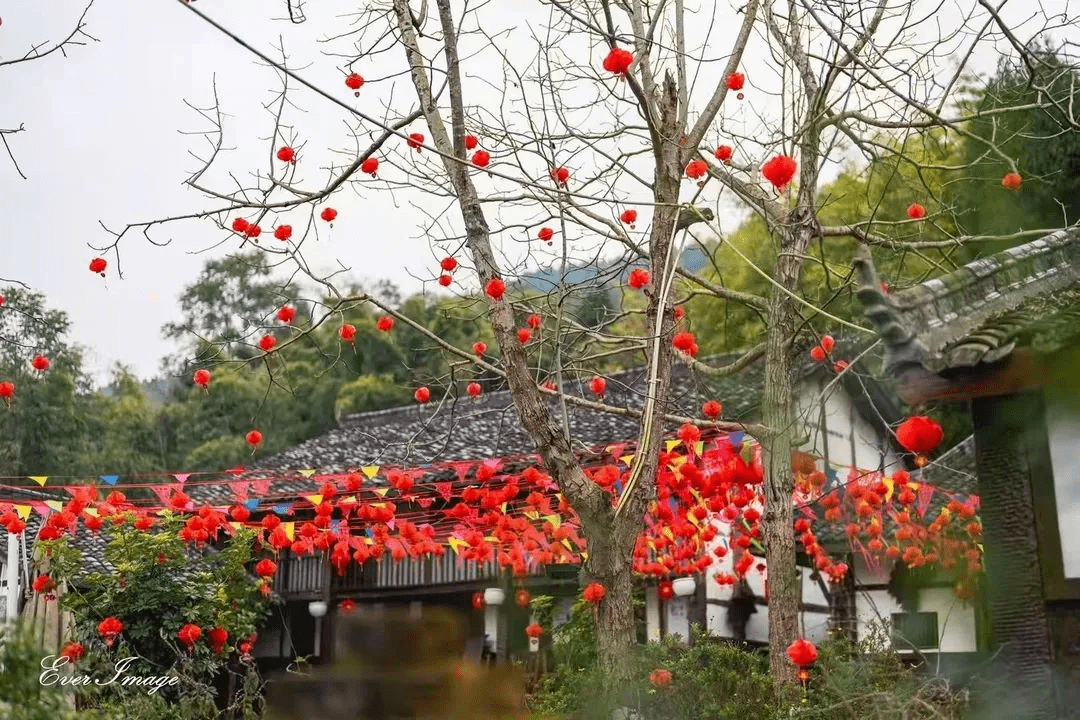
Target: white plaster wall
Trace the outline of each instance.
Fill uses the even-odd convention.
[[[1047,402],[1046,418],[1054,483],[1054,490],[1057,507],[1059,529],[1064,565],[1064,575],[1068,578],[1080,578],[1080,413],[1059,404]]]
[[[888,438],[881,435],[857,410],[850,397],[838,383],[833,385],[826,395],[821,395],[830,382],[827,377],[809,379],[801,385],[797,399],[798,414],[811,441],[801,450],[824,457],[827,443],[829,461],[833,466],[856,467],[865,470],[878,470],[884,458],[884,466],[887,471],[898,467],[898,459],[889,446]],[[827,442],[822,438],[820,419],[824,407]]]

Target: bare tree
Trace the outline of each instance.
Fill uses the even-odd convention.
[[[1006,3],[926,5],[907,1],[749,0],[737,11],[738,27],[718,27],[716,6],[689,7],[683,0],[539,0],[521,11],[527,22],[491,3],[385,0],[355,14],[350,30],[333,42],[351,42],[345,74],[378,65],[383,112],[372,103],[350,104],[344,91],[319,87],[290,66],[284,44],[274,58],[231,33],[194,6],[186,6],[272,67],[283,83],[274,103],[270,170],[241,187],[213,187],[206,170],[221,161],[222,113],[218,104],[200,112],[212,125],[208,152],[187,185],[221,203],[211,210],[127,225],[101,250],[118,253],[127,234],[177,220],[209,218],[225,233],[236,227],[243,245],[259,242],[251,227],[285,209],[308,208],[311,218],[302,232],[258,246],[318,282],[330,298],[321,317],[327,323],[343,308],[364,302],[419,329],[447,354],[503,379],[550,473],[578,514],[590,549],[584,572],[608,591],[598,610],[599,653],[605,667],[623,668],[634,638],[630,558],[655,486],[663,433],[674,422],[692,421],[722,430],[748,431],[760,441],[766,457],[764,535],[769,573],[771,668],[782,682],[795,679],[782,651],[798,634],[800,591],[796,575],[791,455],[801,441],[794,397],[793,356],[801,340],[841,326],[870,338],[870,330],[806,299],[800,285],[808,262],[820,263],[838,283],[836,294],[850,293],[850,253],[841,240],[917,255],[933,267],[948,267],[957,248],[980,239],[949,234],[949,222],[936,222],[930,240],[915,231],[919,218],[854,217],[839,226],[822,222],[822,174],[832,162],[889,159],[922,173],[966,170],[930,164],[908,150],[904,140],[938,132],[1007,158],[994,141],[969,132],[960,92],[972,58],[1001,42],[1035,68],[1039,60],[1001,14]],[[498,364],[452,344],[374,296],[338,292],[335,277],[316,273],[305,259],[305,244],[318,233],[321,204],[345,186],[411,204],[436,257],[465,251],[500,350]],[[759,426],[679,417],[670,412],[670,372],[677,361],[711,376],[730,372],[763,357],[766,382]],[[300,84],[348,115],[354,140],[345,162],[332,164],[327,181],[311,188],[294,180],[290,153],[275,164],[273,150],[295,142],[287,97]],[[753,294],[681,267],[682,248],[724,237],[719,223],[730,202],[763,218],[770,232],[769,262],[752,267],[767,282],[767,293]],[[641,417],[636,456],[616,502],[583,471],[565,418],[568,403]],[[674,308],[690,296],[746,305],[765,320],[762,341],[731,365],[716,368],[696,360],[696,340],[680,322]],[[648,366],[648,389],[639,408],[612,408],[601,399],[561,394],[542,385],[545,374],[587,376],[602,359],[642,353]],[[622,310],[633,332],[582,327],[565,308],[585,288],[621,277],[636,264],[645,299]],[[543,262],[553,263],[559,280],[552,292],[503,296],[502,290]],[[543,366],[519,332],[519,316],[541,314],[551,363]],[[1033,13],[1023,28],[1027,38],[1069,31],[1069,13]],[[592,267],[589,283],[570,282],[570,269]],[[747,70],[743,58],[754,48],[764,57]],[[942,220],[957,210],[935,195]],[[564,340],[572,332],[587,339],[571,348]],[[553,412],[544,399],[557,394],[561,404]],[[357,95],[373,90],[350,78]],[[559,240],[550,253],[540,243]],[[1061,101],[1047,93],[1045,107]]]

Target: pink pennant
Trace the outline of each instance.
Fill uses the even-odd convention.
[[[174,473],[173,476],[182,486],[190,476],[191,473]]]
[[[46,506],[44,502],[40,501],[31,501],[31,507],[40,515],[44,517],[48,517],[51,513],[51,509]]]
[[[919,516],[923,517],[927,511],[933,495],[934,487],[926,483],[921,483],[918,492],[918,504],[917,508]]]
[[[240,481],[231,483],[234,494],[238,501],[243,501],[248,499],[248,492],[247,492],[249,483],[246,481]]]
[[[817,520],[817,516],[813,509],[807,505],[800,505],[799,508],[800,512],[805,516],[813,520]]]
[[[162,503],[163,505],[168,504],[168,500],[172,493],[180,489],[180,485],[176,484],[169,484],[167,485],[155,485],[151,486],[151,490],[155,493]]]
[[[265,495],[269,492],[270,486],[270,479],[259,479],[251,482],[251,486],[258,495]]]
[[[440,482],[434,484],[439,495],[443,497],[444,500],[449,500],[452,495],[452,484],[448,482]]]
[[[421,508],[426,509],[430,508],[434,501],[434,498],[428,497],[417,498],[417,503]]]

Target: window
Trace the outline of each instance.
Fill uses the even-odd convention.
[[[936,612],[913,612],[909,613],[895,613],[891,614],[892,640],[894,648],[901,652],[917,649],[936,649],[938,645],[938,620]]]

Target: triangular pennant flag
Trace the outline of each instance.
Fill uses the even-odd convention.
[[[315,474],[316,470],[314,469],[302,469],[298,471],[300,475],[306,478],[311,478]]]
[[[291,508],[290,504],[283,503],[276,505],[273,509],[274,512],[279,515],[285,515],[289,514]]]
[[[259,499],[248,499],[243,502],[243,505],[250,511],[254,511],[258,507],[259,503]]]
[[[375,477],[378,473],[381,467],[377,465],[372,465],[370,466],[364,466],[362,469],[363,474],[370,479]]]
[[[630,465],[634,459],[634,455],[627,455],[619,457],[619,459],[623,464]]]
[[[238,481],[234,483],[231,483],[232,489],[237,500],[242,502],[247,500],[247,491],[249,483],[245,481]]]
[[[170,484],[171,485],[155,485],[151,486],[151,490],[156,494],[160,501],[165,505],[168,501],[169,497],[172,493],[172,491],[179,488],[179,486]]]
[[[33,480],[41,486],[44,487],[47,481],[48,476],[28,476]]]
[[[744,433],[740,431],[738,432],[733,432],[728,434],[727,438],[731,445],[735,448],[739,446],[743,443]]]
[[[434,484],[439,495],[445,500],[450,500],[452,493],[452,484],[448,482],[438,482]]]
[[[447,542],[455,554],[459,554],[462,547],[467,547],[467,543],[457,538],[453,537],[448,537]]]
[[[178,482],[182,484],[189,478],[191,473],[176,473],[172,475]]]
[[[281,524],[287,537],[290,541],[295,539],[295,522],[287,522]]]
[[[39,501],[35,501],[31,503],[32,508],[40,515],[44,517],[48,517],[51,513],[51,510],[46,506],[44,502]]]
[[[390,489],[386,488],[374,488],[374,492],[381,497],[385,497]]]
[[[252,481],[251,485],[257,494],[261,495],[265,495],[269,492],[270,486],[270,479],[260,479],[258,480]]]
[[[550,521],[554,528],[558,528],[561,523],[561,516],[553,514],[545,516],[545,520]]]
[[[669,452],[675,447],[681,443],[681,440],[677,439],[668,439],[665,443],[666,450]]]
[[[239,529],[244,526],[243,525],[242,523],[235,521],[230,521],[230,525],[235,529]]]
[[[313,495],[304,496],[312,505],[317,506],[321,504],[323,497],[321,494],[315,494]]]
[[[524,513],[525,517],[531,520],[536,520],[540,517],[538,512],[534,510],[526,510]]]
[[[354,504],[358,502],[357,496],[349,496],[343,498],[339,500],[339,505],[348,504]]]
[[[919,516],[922,517],[926,514],[933,496],[934,489],[930,484],[923,483],[918,490],[918,507],[917,507]]]
[[[45,501],[46,506],[54,511],[59,512],[63,509],[63,505],[61,502],[54,500]]]
[[[117,484],[119,477],[118,475],[101,475],[99,478],[107,484],[112,486]]]
[[[693,449],[696,455],[700,457],[704,451],[704,441],[698,441],[693,444]]]
[[[14,508],[16,513],[19,515],[21,519],[26,520],[29,516],[32,509],[30,505],[15,505]]]
[[[890,501],[894,491],[894,481],[889,477],[884,477],[882,480],[887,489],[886,497],[886,501]]]
[[[85,513],[93,517],[98,517],[99,513],[97,509],[93,507],[88,507],[84,509]]]

